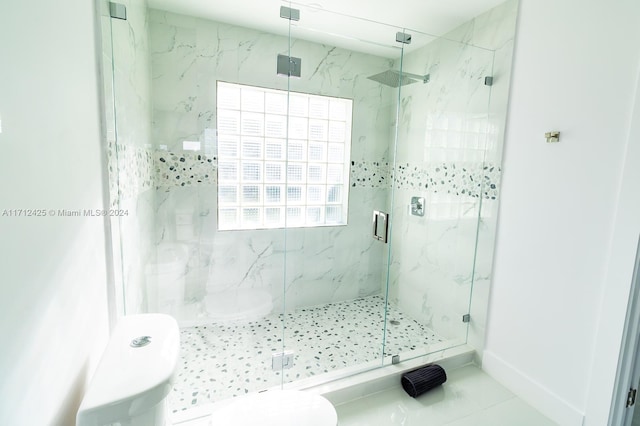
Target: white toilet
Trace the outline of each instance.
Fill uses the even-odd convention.
[[[216,406],[208,420],[212,426],[222,425],[235,426],[337,426],[337,414],[332,404],[322,396],[300,391],[290,390],[276,390],[251,394],[234,398],[214,404]]]
[[[116,327],[81,403],[76,419],[77,426],[119,425],[136,426],[164,425],[166,421],[166,396],[170,393],[179,357],[180,341],[178,325],[172,317],[164,314],[143,314],[123,317]]]
[[[80,406],[76,420],[77,426],[168,426],[167,409],[167,396],[171,390],[179,359],[180,341],[178,324],[172,317],[164,314],[143,314],[124,317],[116,327]],[[330,402],[321,396],[299,391],[283,391],[275,390],[243,396],[213,404],[208,423],[212,426],[251,426],[258,425],[299,426],[337,426],[337,414]]]

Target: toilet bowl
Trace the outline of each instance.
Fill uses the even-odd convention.
[[[164,314],[142,314],[123,317],[116,326],[100,362],[85,394],[76,417],[76,426],[94,426],[111,425],[146,426],[166,424],[166,397],[171,389],[179,358],[180,341],[178,325],[172,317]]]
[[[317,426],[337,426],[337,413],[332,404],[322,396],[301,391],[287,390],[274,390],[242,396],[216,403],[208,420],[212,426],[222,425],[229,426]]]

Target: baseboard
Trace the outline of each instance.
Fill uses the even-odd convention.
[[[511,365],[490,351],[485,350],[483,355],[482,368],[485,372],[510,390],[523,400],[539,411],[550,419],[562,426],[582,426],[584,419],[584,413],[551,391]]]

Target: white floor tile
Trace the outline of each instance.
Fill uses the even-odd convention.
[[[555,426],[556,424],[515,396],[509,400],[487,408],[458,421],[451,422],[446,426],[547,426]]]
[[[393,388],[336,406],[340,426],[434,426],[438,425],[463,426],[550,426],[555,424],[518,398],[475,366],[467,366],[447,372],[448,379],[445,384],[414,399],[408,396],[401,387]]]
[[[464,394],[443,386],[415,399],[407,395],[402,388],[398,387],[365,397],[347,404],[336,406],[340,426],[379,425],[440,425],[468,415],[480,409],[479,405],[466,398]],[[429,422],[425,423],[426,418]]]
[[[488,407],[509,399],[515,396],[513,393],[493,379],[476,366],[470,365],[447,372],[447,383],[452,387],[463,393],[470,399],[477,403],[481,407]]]

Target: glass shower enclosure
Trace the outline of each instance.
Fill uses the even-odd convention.
[[[174,316],[181,325],[182,361],[172,396],[173,411],[179,413],[198,405],[274,387],[317,384],[389,364],[396,355],[402,361],[466,343],[478,237],[486,203],[494,201],[499,168],[490,169],[500,149],[498,127],[489,113],[494,52],[451,37],[440,37],[290,2],[274,3],[271,27],[249,28],[237,23],[155,9],[143,2],[125,1],[127,19],[110,18],[108,3],[102,4],[105,75],[110,129],[109,152],[112,205],[129,214],[112,220],[117,276],[116,296],[120,314],[160,312]]]

